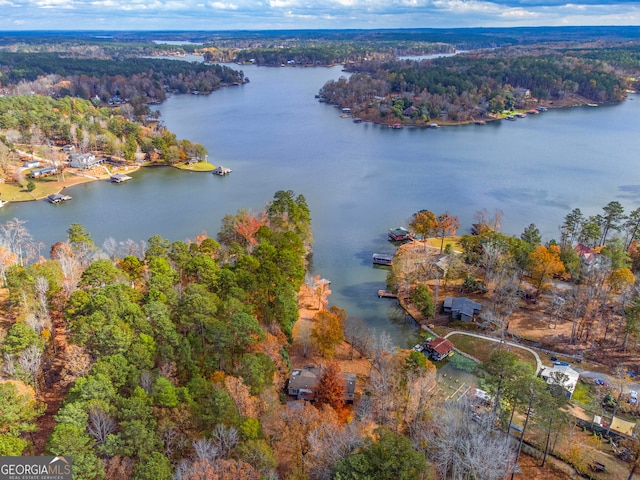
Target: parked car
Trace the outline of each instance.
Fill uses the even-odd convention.
[[[631,405],[636,405],[638,402],[638,392],[634,390],[630,390],[629,393],[629,403],[633,404]]]

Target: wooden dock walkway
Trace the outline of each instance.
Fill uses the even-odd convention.
[[[394,298],[394,299],[398,298],[397,295],[397,294],[392,293],[385,290],[378,290],[378,298]]]

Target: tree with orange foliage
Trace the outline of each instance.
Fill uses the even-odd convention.
[[[613,292],[619,292],[627,287],[632,286],[635,282],[635,277],[629,268],[623,267],[624,268],[619,268],[612,271],[607,279],[607,283]]]
[[[445,236],[450,235],[455,235],[457,230],[460,226],[460,222],[458,217],[450,215],[447,210],[445,213],[438,215],[435,231],[436,236],[441,236],[441,242],[440,253],[444,252],[443,251],[444,243]]]
[[[320,310],[313,318],[314,325],[311,337],[322,356],[327,358],[332,359],[335,353],[335,348],[344,341],[344,323],[346,319],[346,314],[344,310],[332,305],[331,310]]]
[[[424,237],[425,239],[430,236],[434,235],[437,230],[438,221],[434,213],[428,210],[421,210],[414,214],[409,222],[409,228],[414,232]],[[425,240],[425,249],[427,248],[427,244]]]
[[[237,216],[236,221],[236,230],[238,234],[242,236],[250,247],[256,246],[259,243],[255,237],[259,229],[267,223],[264,213],[262,213],[258,216],[251,215],[249,212],[245,211]]]
[[[551,245],[547,247],[539,245],[529,255],[529,272],[534,284],[536,287],[536,297],[540,292],[544,282],[548,279],[565,273],[565,268],[560,256],[561,248],[556,245]]]
[[[6,284],[6,272],[9,267],[16,264],[18,259],[18,256],[10,251],[9,249],[3,246],[0,246],[0,279],[3,286]]]
[[[345,382],[344,378],[341,374],[338,364],[334,362],[329,362],[323,369],[316,388],[316,406],[321,407],[324,405],[328,405],[338,412],[340,412],[344,406],[345,386]]]

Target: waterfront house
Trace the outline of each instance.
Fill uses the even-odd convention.
[[[76,154],[69,154],[69,160],[71,168],[87,169],[91,168],[102,163],[104,159],[96,157],[90,153],[80,153]]]
[[[443,311],[446,313],[450,313],[453,319],[459,319],[465,322],[473,320],[474,316],[478,314],[482,308],[481,304],[465,297],[446,297],[443,304]]]
[[[437,361],[441,360],[445,358],[453,352],[455,347],[450,341],[441,337],[428,342],[425,347],[425,350],[433,360]]]
[[[287,391],[288,395],[296,397],[299,401],[301,399],[311,401],[315,401],[316,397],[316,391],[323,369],[322,365],[305,366],[303,369],[294,369],[292,372],[288,382]],[[348,403],[353,403],[355,393],[356,375],[349,373],[341,373],[345,383],[345,391],[343,400]]]
[[[52,166],[48,166],[50,167],[44,167],[39,169],[35,169],[30,172],[31,177],[34,178],[40,178],[53,175],[57,173],[57,168]]]

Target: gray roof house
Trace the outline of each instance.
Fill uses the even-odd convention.
[[[86,169],[90,168],[103,162],[102,158],[95,157],[92,153],[75,153],[69,155],[70,166],[73,168]]]
[[[446,313],[451,313],[453,319],[460,319],[466,322],[472,320],[474,316],[478,314],[482,308],[481,304],[465,297],[446,297],[443,304],[443,311]]]
[[[288,395],[295,396],[298,400],[302,399],[311,401],[315,401],[316,392],[316,388],[322,373],[322,365],[316,366],[307,366],[302,369],[294,369],[289,379],[287,391]],[[354,399],[356,379],[356,374],[342,373],[341,374],[345,382],[345,388],[344,401],[348,403],[353,403]]]

